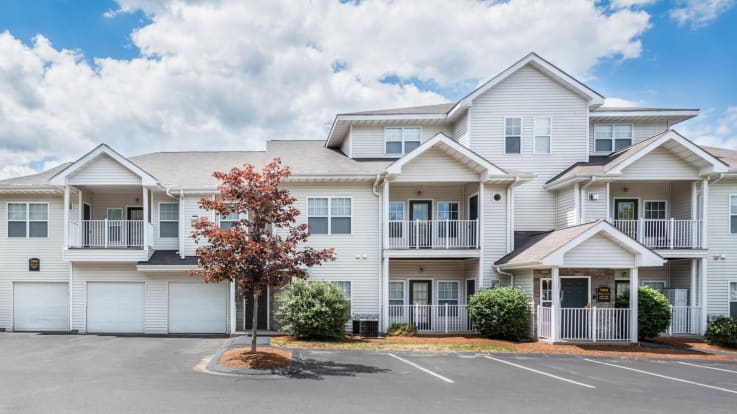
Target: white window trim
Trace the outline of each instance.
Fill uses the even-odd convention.
[[[6,212],[5,219],[6,225],[5,238],[18,240],[21,239],[48,239],[51,231],[50,208],[49,202],[25,201],[8,201],[6,204]],[[47,224],[47,235],[44,237],[30,237],[30,204],[42,204],[47,206],[47,219],[45,220]],[[9,220],[9,204],[26,204],[26,219],[25,217],[26,228],[25,237],[17,237],[9,236],[9,222],[11,221],[15,222],[20,220]],[[35,221],[44,221],[42,220],[32,220]]]
[[[383,149],[384,155],[399,156],[406,155],[408,151],[405,151],[405,140],[404,129],[419,129],[419,144],[421,145],[423,142],[423,130],[421,126],[384,126],[384,147]],[[401,141],[402,151],[399,153],[388,153],[386,143],[391,142],[387,140],[387,129],[398,129],[402,130],[402,136]],[[392,142],[396,142],[398,141],[390,141]]]
[[[402,306],[407,305],[408,300],[407,281],[408,280],[389,280],[389,284],[394,283],[401,283],[403,287],[402,288]],[[399,300],[397,299],[391,299],[390,294],[391,290],[390,289],[388,293],[387,291],[387,305],[389,305],[389,301],[394,300]]]
[[[663,219],[644,219],[647,220],[667,220],[669,216],[669,208],[668,201],[666,200],[651,200],[647,199],[649,200],[643,200],[642,203],[642,213],[640,217],[645,218],[646,207],[647,203],[652,202],[660,202],[664,203],[665,207],[665,218]]]
[[[532,150],[534,154],[543,155],[551,155],[553,152],[553,117],[549,115],[542,115],[533,117],[533,127],[532,136],[533,134],[532,143]],[[536,149],[536,140],[537,136],[535,133],[535,124],[538,119],[542,119],[545,118],[549,120],[549,152],[538,152]]]
[[[350,301],[349,308],[351,319],[353,316],[353,306],[352,308],[353,302],[353,293],[354,289],[353,288],[353,284],[351,280],[345,280],[341,279],[343,280],[334,280],[331,282],[335,283],[336,287],[338,286],[338,283],[348,283],[350,286],[349,303]]]
[[[462,208],[461,202],[456,200],[441,200],[443,201],[439,201],[435,202],[436,206],[435,218],[437,221],[441,221],[440,217],[439,216],[440,210],[439,206],[443,203],[455,203],[458,207],[457,211],[458,213],[458,217],[455,221],[462,220],[462,211],[461,206]],[[453,221],[450,218],[449,221]]]
[[[328,199],[328,212],[327,216],[311,216],[313,217],[320,218],[327,217],[328,233],[310,234],[316,236],[325,236],[329,235],[342,236],[349,236],[353,235],[354,225],[354,214],[353,200],[352,196],[343,196],[339,195],[325,196],[313,196],[308,196],[306,199],[305,211],[307,212],[306,216],[308,225],[310,216],[309,213],[309,199]],[[335,216],[338,218],[350,218],[350,233],[343,233],[333,234],[332,231],[331,219],[333,218],[332,213],[332,198],[341,199],[350,199],[350,209],[351,213],[350,216]]]
[[[733,216],[737,216],[737,213],[732,213],[731,209],[732,199],[733,198],[737,198],[737,193],[731,193],[733,194],[729,194],[727,202],[728,202],[727,210],[728,218],[728,224],[727,222],[728,227],[727,231],[729,235],[733,236],[737,236],[737,231],[732,231],[731,225],[731,221]]]
[[[441,279],[435,281],[435,305],[440,306],[444,306],[439,303],[440,300],[439,295],[439,284],[448,282],[449,283],[455,283],[457,287],[456,292],[457,292],[456,305],[449,305],[454,306],[461,305],[461,298],[463,295],[461,291],[461,285],[459,280],[449,280]],[[447,299],[441,299],[444,300],[449,300]]]
[[[737,284],[737,280],[728,280],[727,283],[727,307],[725,315],[730,316],[732,315],[730,314],[731,308],[731,303],[737,303],[737,300],[732,300],[731,297],[731,287],[732,283]]]
[[[552,278],[540,278],[539,287],[539,301],[541,306],[545,304],[546,303],[550,303],[552,307],[553,300],[552,299]],[[543,285],[544,281],[550,281],[551,285],[551,299],[549,300],[543,300]]]
[[[114,210],[118,210],[122,213],[120,215],[121,219],[119,220],[125,220],[124,215],[124,209],[119,207],[115,207],[113,208],[106,208],[106,214],[105,218],[108,220],[114,220],[109,218],[110,216],[110,211]]]
[[[179,203],[183,202],[183,200],[178,202],[159,202],[157,206],[158,206],[157,215],[157,221],[156,226],[157,224],[158,235],[160,239],[177,239],[183,235],[179,234],[175,237],[165,236],[167,237],[161,235],[161,228],[160,226],[162,222],[174,222],[178,223],[178,232],[181,232],[181,223],[179,223],[179,213],[177,215],[177,220],[161,220],[161,204],[170,204],[177,205],[177,211],[179,212]]]
[[[238,218],[234,220],[223,220],[226,222],[233,222],[242,220],[248,217],[247,216],[247,215],[243,213],[238,213]],[[220,228],[222,219],[222,215],[220,213],[216,212],[215,213],[215,220],[218,227]]]
[[[613,126],[618,126],[627,125],[631,127],[630,145],[634,145],[635,129],[633,123],[615,123],[604,122],[600,123],[594,123],[593,128],[592,134],[593,142],[593,153],[598,154],[609,154],[617,151],[615,144],[614,130]],[[597,151],[596,146],[596,128],[599,126],[612,126],[612,137],[610,138],[611,144],[611,151]]]
[[[503,155],[519,156],[524,153],[523,147],[524,149],[524,118],[521,116],[504,116],[503,119],[503,126],[502,124],[503,132],[502,136],[504,137],[503,144]],[[506,143],[507,139],[506,126],[507,119],[520,119],[520,153],[508,153],[507,150]]]
[[[391,201],[390,199],[389,204],[389,208],[391,212],[391,204],[402,204],[403,208],[403,210],[402,221],[407,220],[408,220],[408,216],[407,203],[404,201]]]

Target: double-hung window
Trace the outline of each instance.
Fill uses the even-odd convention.
[[[459,206],[459,202],[438,202],[438,228],[440,237],[456,237],[458,232]]]
[[[552,137],[552,121],[551,117],[534,117],[534,153],[547,154],[551,153]]]
[[[633,128],[631,124],[596,124],[594,127],[595,149],[596,152],[609,152],[618,151],[631,145],[633,138]]]
[[[308,223],[311,234],[351,234],[352,228],[352,201],[350,197],[322,197],[318,198],[308,198]]]
[[[178,203],[159,203],[159,237],[164,238],[174,238],[178,237],[179,221],[179,207]]]
[[[438,305],[440,305],[439,312],[440,316],[445,316],[445,305],[448,304],[448,316],[457,316],[459,300],[459,282],[455,281],[438,281]]]
[[[544,307],[551,307],[553,299],[552,292],[552,279],[548,278],[540,279],[540,304]]]
[[[731,318],[737,319],[737,281],[733,281],[729,283],[730,290],[729,288],[729,313]]]
[[[118,243],[122,242],[123,222],[123,208],[108,208],[106,211],[106,215],[108,222],[108,242]]]
[[[385,129],[385,154],[400,155],[406,154],[418,147],[421,143],[421,128],[417,127],[390,127]]]
[[[44,203],[8,203],[7,208],[8,237],[27,238],[27,237],[40,238],[48,237],[48,204]]]
[[[404,216],[404,202],[398,201],[393,201],[389,203],[389,236],[392,238],[400,238],[403,236]]]
[[[403,281],[389,281],[389,293],[390,317],[396,317],[403,316],[404,294],[404,285],[405,285]]]
[[[352,316],[352,290],[351,281],[337,281],[336,284],[339,289],[343,291],[346,300],[349,303],[348,314]]]
[[[646,200],[644,203],[644,218],[654,220],[661,220],[666,219],[666,201],[656,201]]]
[[[240,221],[241,217],[238,213],[230,212],[232,213],[223,214],[219,215],[219,226],[221,230],[227,230],[231,228],[235,222]]]
[[[729,209],[730,233],[733,234],[737,234],[737,194],[733,194],[735,195],[730,195],[730,202]]]
[[[518,117],[510,118],[505,118],[505,154],[521,154],[522,136],[522,119]]]

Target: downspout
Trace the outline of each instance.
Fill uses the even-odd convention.
[[[720,173],[718,177],[712,182],[709,184],[713,185],[717,183],[722,180],[725,176],[727,174],[723,173]]]
[[[502,270],[501,270],[500,266],[495,266],[495,271],[499,274],[504,275],[510,278],[510,287],[514,287],[514,275],[511,273],[506,272]]]
[[[379,200],[378,217],[379,221],[380,235],[378,242],[378,249],[377,253],[378,257],[378,275],[382,275],[379,281],[378,291],[380,300],[379,317],[380,323],[380,327],[384,326],[385,321],[383,321],[384,310],[384,300],[383,291],[384,287],[383,268],[383,244],[384,236],[383,231],[384,227],[383,218],[383,200],[381,199],[381,195],[377,190],[378,185],[383,175],[381,173],[376,175],[376,178],[372,186],[372,194]]]

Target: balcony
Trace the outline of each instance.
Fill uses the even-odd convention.
[[[479,235],[478,220],[390,220],[388,224],[389,235],[387,249],[479,249]]]
[[[70,220],[68,237],[68,248],[91,248],[95,249],[122,248],[144,248],[144,231],[149,231],[149,237],[153,228],[142,220]]]
[[[630,237],[652,249],[702,249],[703,230],[702,220],[678,220],[673,218],[660,220],[639,218],[635,220],[610,220],[613,226]]]

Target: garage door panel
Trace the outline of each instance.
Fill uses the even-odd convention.
[[[87,287],[87,332],[96,333],[144,333],[144,310],[145,294],[144,283],[128,283],[88,282]]]
[[[18,331],[69,331],[69,292],[67,283],[36,283],[16,282],[13,286],[13,330]]]
[[[190,283],[169,283],[169,333],[226,333],[228,329],[227,320],[228,285],[224,283],[218,284]]]

